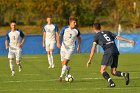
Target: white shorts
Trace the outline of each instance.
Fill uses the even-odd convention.
[[[64,59],[70,60],[71,54],[72,56],[73,51],[69,50],[64,50],[66,51],[61,50],[63,51],[60,51],[61,59],[62,62]]]
[[[21,60],[21,51],[23,51],[19,48],[9,48],[8,58],[15,58],[16,56],[16,60]]]
[[[56,42],[47,42],[46,45],[45,49],[46,47],[46,51],[51,51],[49,50],[54,49],[55,43]]]

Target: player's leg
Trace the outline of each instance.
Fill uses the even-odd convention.
[[[62,78],[66,72],[67,70],[67,74],[68,74],[70,70],[70,66],[69,68],[68,63],[70,59],[70,57],[72,53],[72,51],[61,51],[61,56],[62,68],[60,77],[60,81],[62,81]]]
[[[48,59],[49,67],[47,68],[51,68],[52,65],[51,62],[50,49],[50,44],[48,43],[46,43],[46,48]]]
[[[54,68],[54,63],[53,54],[55,43],[56,42],[52,42],[50,45],[50,54],[51,62],[52,66],[51,64],[52,68]]]
[[[107,66],[103,65],[101,65],[100,73],[101,73],[103,77],[107,80],[110,86],[111,87],[115,87],[115,84],[106,70],[107,68]]]
[[[60,81],[62,81],[62,77],[63,77],[67,70],[67,65],[69,60],[68,59],[64,59],[62,62],[62,68],[60,77]]]
[[[129,83],[129,73],[120,71],[117,71],[118,61],[118,55],[114,55],[114,60],[113,58],[114,61],[112,65],[111,66],[111,74],[115,76],[122,77],[124,77],[126,81],[126,85],[130,84]]]
[[[10,49],[8,55],[10,70],[11,70],[11,75],[14,76],[15,75],[14,66],[13,59],[14,61],[14,54]]]
[[[16,60],[16,64],[17,64],[19,68],[19,72],[21,72],[22,68],[21,61],[21,49],[17,49],[16,54],[15,52]]]
[[[102,75],[108,82],[110,87],[115,87],[115,84],[106,70],[107,68],[107,66],[109,66],[113,63],[112,59],[112,55],[110,54],[104,54],[103,57],[101,64],[101,68],[100,71]]]

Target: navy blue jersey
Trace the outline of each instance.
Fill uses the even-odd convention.
[[[116,35],[108,31],[100,31],[102,32],[98,32],[94,37],[94,42],[95,44],[99,44],[103,49],[105,54],[108,53],[113,54],[111,53],[115,53],[119,54],[119,52],[115,43],[115,41]]]

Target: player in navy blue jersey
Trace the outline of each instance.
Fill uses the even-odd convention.
[[[113,81],[110,77],[107,71],[106,70],[108,66],[111,66],[111,74],[115,76],[122,77],[124,77],[126,81],[126,85],[130,84],[129,83],[129,73],[125,72],[117,71],[118,62],[119,52],[115,43],[115,39],[117,38],[118,40],[122,40],[128,42],[132,44],[133,44],[137,43],[132,40],[129,40],[124,38],[120,36],[117,36],[109,31],[101,31],[101,25],[99,23],[95,23],[94,25],[93,23],[93,30],[95,31],[96,35],[94,36],[94,40],[90,55],[90,57],[87,63],[87,67],[90,66],[88,65],[92,63],[91,62],[93,55],[94,55],[97,44],[101,46],[103,48],[104,52],[103,58],[102,59],[100,72],[104,78],[108,81],[110,87],[115,87],[115,83]]]

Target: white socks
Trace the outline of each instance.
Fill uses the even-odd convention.
[[[51,62],[51,57],[52,56],[48,55],[48,62],[50,66],[52,65]]]
[[[48,54],[48,62],[50,66],[48,67],[53,68],[54,68],[54,65],[53,54],[51,51],[49,56]]]
[[[67,66],[65,65],[63,65],[60,77],[64,77],[63,76],[65,73],[67,69]]]
[[[9,60],[9,65],[12,72],[14,71],[14,67],[13,60]]]

